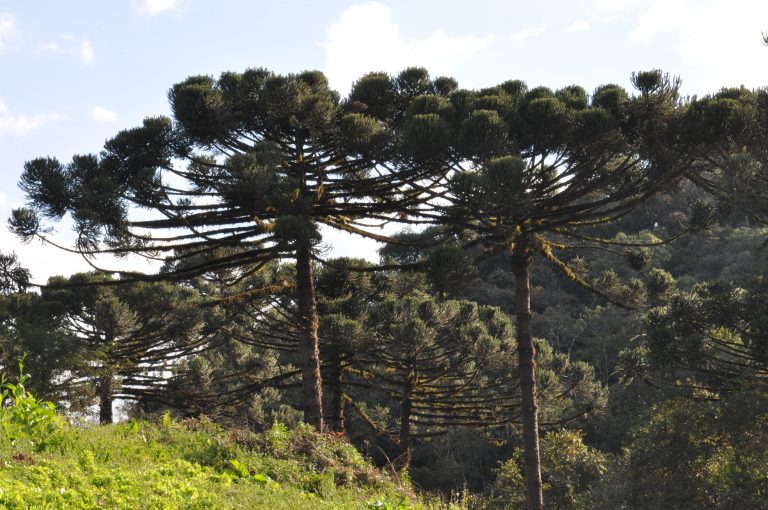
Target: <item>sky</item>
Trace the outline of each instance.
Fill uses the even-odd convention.
[[[15,251],[36,282],[44,283],[49,276],[91,269],[81,258],[39,244],[21,245],[4,226],[11,210],[24,205],[25,198],[16,185],[26,160],[52,155],[67,163],[74,154],[98,153],[106,140],[121,130],[139,125],[144,117],[169,114],[166,93],[171,86],[189,76],[264,67],[282,74],[316,68],[326,73],[332,86],[345,95],[356,78],[369,71],[396,72],[411,65],[424,66],[435,76],[450,75],[466,88],[486,87],[511,79],[523,79],[531,88],[542,84],[555,89],[575,83],[591,90],[603,83],[617,83],[629,89],[632,71],[659,69],[681,78],[683,95],[705,95],[726,86],[768,87],[768,48],[762,45],[762,32],[768,31],[768,0],[489,0],[263,1],[227,0],[69,0],[0,0],[0,252]],[[331,253],[375,259],[375,245],[343,235],[326,235]],[[137,261],[99,261],[101,267],[153,270]],[[56,241],[67,244],[73,236],[65,221],[55,232]]]

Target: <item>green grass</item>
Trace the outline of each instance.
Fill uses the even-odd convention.
[[[16,385],[0,378],[0,509],[272,509],[370,509],[393,510],[446,508],[438,502],[427,502],[415,496],[409,488],[371,466],[355,448],[336,436],[316,433],[310,426],[300,426],[292,431],[278,423],[264,434],[258,435],[245,431],[225,430],[206,420],[175,421],[165,414],[158,423],[138,422],[81,428],[70,425],[54,412],[53,406],[25,392],[23,374]]]
[[[291,431],[279,422],[262,435],[240,430],[226,430],[205,419],[177,421],[166,414],[156,423],[136,421],[102,427],[74,427],[56,413],[51,403],[42,401],[26,392],[24,385],[28,377],[21,361],[18,382],[13,383],[0,376],[0,509],[238,509],[369,509],[392,510],[445,508],[439,502],[429,503],[417,498],[409,487],[383,474],[364,459],[356,449],[339,436],[316,433],[312,427],[301,425]]]
[[[89,428],[62,427],[40,443],[20,439],[0,441],[0,509],[72,508],[77,509],[254,509],[406,509],[439,508],[438,504],[426,504],[367,463],[356,450],[341,439],[316,433],[307,426],[290,431],[279,424],[263,435],[222,430],[206,421],[176,422],[166,418],[160,423],[137,422]]]

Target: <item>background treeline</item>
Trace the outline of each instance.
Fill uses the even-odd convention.
[[[31,207],[15,210],[10,225],[23,239],[46,238],[45,220],[73,219],[80,253],[138,254],[164,261],[157,275],[98,272],[53,278],[37,292],[28,291],[28,276],[13,256],[3,256],[1,364],[6,370],[25,354],[33,391],[77,417],[96,415],[102,424],[114,420],[115,400],[129,417],[173,410],[181,416],[206,416],[229,426],[264,430],[275,420],[295,425],[300,420],[347,438],[379,464],[399,471],[427,490],[471,492],[478,507],[542,507],[542,495],[549,508],[759,508],[765,505],[765,381],[768,346],[764,283],[766,125],[768,92],[732,89],[688,102],[677,96],[677,82],[657,71],[634,74],[635,94],[608,84],[589,94],[577,85],[554,91],[513,80],[483,91],[462,90],[451,78],[432,78],[422,69],[409,69],[394,77],[375,72],[360,79],[343,101],[318,72],[281,76],[260,70],[186,79],[169,92],[175,119],[152,118],[108,141],[99,155],[75,156],[70,164],[43,157],[26,164],[21,182]],[[378,263],[322,257],[320,225],[387,242]],[[379,225],[396,222],[404,229],[395,235],[382,235]],[[130,219],[134,206],[157,215]]]

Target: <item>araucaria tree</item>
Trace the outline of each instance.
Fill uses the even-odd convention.
[[[393,136],[397,126],[407,126],[410,134],[430,134],[429,128],[405,114],[412,98],[425,93],[448,94],[456,84],[447,78],[431,81],[424,70],[408,69],[394,79],[384,74],[371,74],[357,83],[348,101],[342,102],[319,71],[281,76],[259,68],[240,73],[224,73],[217,80],[207,76],[195,76],[173,86],[169,93],[174,118],[147,118],[141,127],[123,131],[107,142],[99,155],[75,156],[68,165],[49,157],[26,162],[21,182],[31,207],[14,211],[10,224],[22,238],[45,237],[42,219],[57,221],[69,212],[77,233],[77,251],[87,256],[107,253],[165,257],[176,270],[164,273],[157,278],[186,278],[214,270],[235,269],[244,277],[272,260],[292,258],[296,263],[295,295],[299,320],[299,361],[302,374],[304,420],[322,430],[323,424],[318,329],[312,263],[319,237],[318,223],[377,238],[360,225],[359,219],[384,219],[420,204],[413,184],[428,181],[431,164],[396,164],[401,137]],[[188,259],[199,263],[173,264]]]
[[[607,241],[590,237],[588,228],[620,217],[692,168],[673,133],[683,110],[677,94],[677,83],[657,71],[633,74],[633,83],[640,93],[632,97],[618,85],[599,86],[590,98],[582,87],[572,86],[556,91],[541,87],[528,90],[523,82],[512,81],[484,90],[453,97],[462,108],[454,120],[457,152],[474,163],[469,170],[456,172],[449,186],[444,223],[474,232],[476,244],[492,252],[508,251],[510,268],[516,279],[515,304],[520,381],[527,505],[532,509],[543,509],[538,427],[538,406],[535,372],[536,357],[531,322],[530,266],[538,255],[562,270],[572,279],[601,292],[570,268],[557,253],[575,245],[601,244]]]
[[[100,423],[104,424],[113,422],[113,403],[115,399],[150,399],[157,396],[168,382],[167,372],[180,360],[199,350],[208,340],[196,293],[191,289],[159,282],[153,283],[138,282],[118,285],[108,276],[90,273],[82,273],[67,277],[52,277],[34,304],[39,320],[49,322],[53,333],[63,338],[75,349],[78,362],[69,367],[68,394],[94,393],[98,401]],[[94,391],[78,391],[78,387],[91,387]]]

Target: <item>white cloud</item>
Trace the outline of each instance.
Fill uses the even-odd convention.
[[[99,106],[95,106],[89,113],[90,117],[95,120],[101,122],[110,123],[114,123],[118,121],[118,116],[116,112],[107,109]]]
[[[77,57],[85,63],[90,63],[94,61],[95,57],[95,52],[92,42],[86,38],[79,39],[72,35],[61,35],[58,40],[52,41],[44,44],[39,47],[40,51],[54,55],[64,55]]]
[[[540,25],[542,26],[531,27],[525,28],[521,30],[510,35],[509,39],[516,43],[520,43],[525,40],[542,35],[548,31],[548,25]]]
[[[643,3],[647,3],[647,0],[592,0],[593,7],[602,11],[609,11],[613,12],[620,11],[625,11],[635,7]]]
[[[0,55],[6,50],[8,44],[16,38],[18,33],[15,17],[11,14],[7,13],[0,13]]]
[[[84,62],[89,63],[93,61],[95,57],[95,53],[91,41],[86,39],[81,42],[79,52],[80,57]]]
[[[58,43],[54,41],[54,42],[47,43],[40,46],[40,51],[48,53],[57,54],[61,53],[62,49]]]
[[[768,26],[768,3],[764,0],[732,0],[728,2],[713,0],[655,0],[649,7],[641,12],[633,29],[628,36],[628,42],[648,45],[661,41],[672,49],[689,73],[696,73],[701,76],[692,84],[690,77],[682,76],[684,85],[694,85],[690,93],[713,92],[721,86],[744,85],[754,87],[768,85],[768,50],[761,43],[761,34]]]
[[[157,15],[172,10],[178,10],[181,6],[184,0],[143,0],[135,5],[139,13],[147,14],[151,16]]]
[[[687,1],[673,0],[668,0],[664,2],[657,2],[653,4],[646,10],[639,15],[636,25],[628,35],[628,39],[630,42],[647,44],[653,41],[659,33],[676,30],[680,30],[680,35],[684,35],[686,28],[679,25],[680,21],[688,14],[693,15],[693,13],[688,13]]]
[[[36,129],[45,123],[59,118],[58,115],[49,113],[32,115],[18,114],[12,114],[4,102],[0,99],[0,136],[7,134],[11,134],[20,136]]]
[[[586,31],[590,29],[591,25],[588,21],[584,20],[576,20],[572,24],[562,28],[561,33],[573,33],[577,32]]]
[[[480,37],[470,35],[464,36],[449,35],[443,30],[438,30],[423,39],[405,40],[400,33],[398,25],[390,19],[390,8],[376,1],[352,6],[343,12],[338,21],[328,28],[326,39],[321,45],[326,49],[325,72],[332,86],[343,93],[348,91],[353,81],[365,73],[374,70],[395,73],[409,66],[424,66],[434,73],[450,73],[458,61],[465,59],[487,47],[500,38],[492,35]]]

